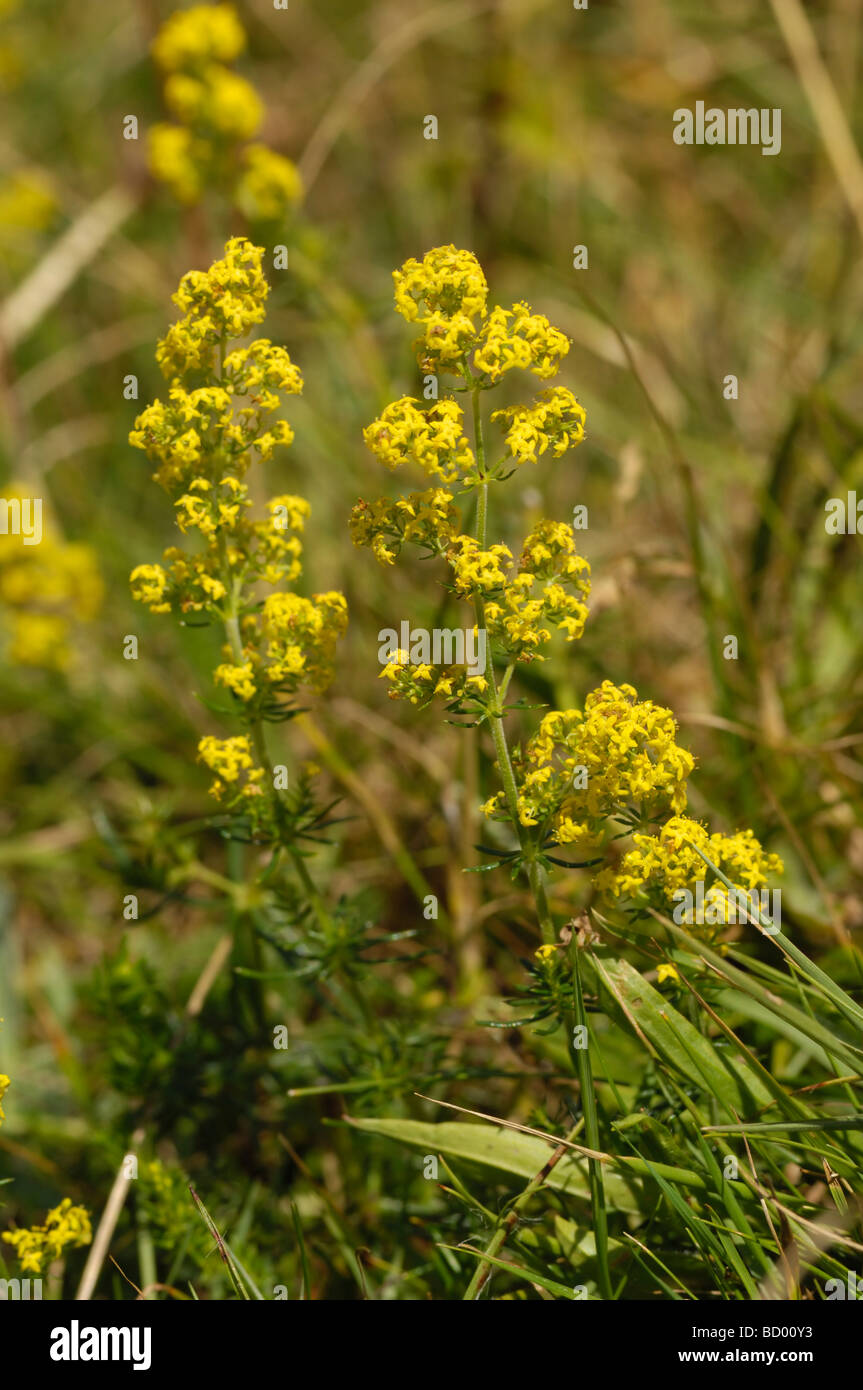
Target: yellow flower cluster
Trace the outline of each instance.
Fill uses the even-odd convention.
[[[590,566],[585,558],[577,554],[573,532],[568,524],[542,520],[533,529],[526,540],[519,565],[519,572],[505,593],[499,610],[496,604],[487,605],[486,615],[492,635],[497,636],[509,656],[518,659],[530,659],[537,656],[536,648],[548,640],[551,628],[563,633],[568,642],[582,637],[588,612],[585,600],[590,594]]]
[[[484,550],[473,536],[460,535],[455,538],[447,557],[452,568],[454,589],[459,596],[464,598],[487,597],[500,591],[505,586],[508,572],[513,562],[512,553],[506,545],[496,543]]]
[[[333,591],[306,598],[291,592],[280,592],[270,595],[264,602],[259,620],[250,614],[242,623],[242,662],[237,661],[231,647],[224,648],[225,660],[214,671],[215,682],[229,690],[245,705],[261,691],[283,695],[294,693],[302,685],[319,694],[332,682],[336,644],[347,627],[347,606],[343,595]]]
[[[4,1074],[0,1074],[0,1125],[6,1117],[2,1107],[3,1098],[7,1090],[11,1084],[10,1078]]]
[[[449,562],[453,594],[474,604],[476,619],[507,661],[531,661],[556,630],[572,641],[583,634],[590,586],[588,561],[578,555],[571,526],[541,521],[528,536],[517,564],[507,544],[484,541],[488,486],[512,472],[511,464],[551,451],[557,458],[584,438],[585,411],[565,387],[547,391],[530,406],[511,407],[491,415],[505,426],[508,455],[489,467],[477,427],[479,394],[496,383],[509,367],[522,366],[541,376],[552,375],[569,344],[566,338],[524,303],[488,311],[488,285],[479,263],[470,252],[450,246],[433,248],[422,260],[410,259],[394,275],[396,309],[408,320],[423,325],[423,337],[416,343],[420,365],[448,370],[461,376],[474,397],[475,438],[473,448],[465,432],[462,407],[452,398],[426,405],[410,396],[395,401],[363,432],[366,445],[391,470],[409,462],[449,485],[483,490],[476,513],[484,518],[479,536],[461,535],[451,492],[437,488],[393,501],[358,502],[352,511],[350,529],[355,544],[369,546],[382,564],[392,564],[408,539]],[[423,704],[435,693],[452,700],[483,693],[489,684],[485,677],[470,677],[456,668],[413,665],[407,660],[393,660],[383,672],[392,696]]]
[[[259,143],[254,143],[245,147],[241,155],[241,173],[234,191],[235,202],[245,217],[252,221],[276,222],[283,217],[287,208],[299,202],[303,191],[299,172],[292,161]]]
[[[224,256],[205,271],[190,271],[183,278],[173,300],[184,316],[171,327],[157,348],[157,361],[165,378],[176,386],[188,374],[211,375],[217,364],[217,355],[228,340],[246,337],[253,327],[264,319],[269,288],[261,268],[262,248],[255,247],[246,238],[234,237],[226,244]],[[243,395],[251,372],[263,373],[267,385],[274,386],[281,377],[288,383],[282,388],[293,394],[301,390],[301,378],[280,348],[274,360],[267,362],[268,341],[260,340],[249,348],[236,350],[221,367],[220,387],[225,391]]]
[[[200,5],[174,13],[163,24],[152,44],[152,53],[159,66],[166,71],[193,71],[205,68],[214,62],[229,63],[235,60],[245,47],[245,34],[233,6],[226,4]]]
[[[504,408],[492,413],[492,422],[502,421],[507,427],[506,442],[509,453],[518,463],[534,462],[551,447],[554,458],[559,458],[570,449],[575,447],[584,439],[585,412],[571,392],[566,387],[556,387],[541,393],[531,405],[520,405]]]
[[[439,476],[445,483],[452,483],[469,474],[475,467],[474,455],[462,430],[463,412],[457,402],[445,399],[424,409],[414,398],[403,398],[388,405],[382,415],[364,430],[363,435],[366,445],[386,467],[394,469],[408,462],[414,463],[430,476]]]
[[[443,488],[434,488],[393,500],[380,499],[371,503],[361,500],[352,509],[349,525],[352,539],[356,546],[369,546],[381,564],[393,564],[405,542],[413,542],[434,555],[443,555],[456,535],[459,519],[451,494]]]
[[[465,666],[438,666],[420,662],[411,665],[409,654],[401,649],[381,671],[380,678],[390,681],[389,698],[396,700],[405,700],[416,706],[425,706],[436,696],[441,696],[448,702],[455,702],[467,697],[482,695],[488,688],[488,679],[482,675],[470,675]]]
[[[503,373],[513,368],[528,369],[541,378],[551,378],[558,371],[561,359],[569,352],[569,341],[563,333],[553,327],[544,315],[533,315],[527,303],[518,302],[509,310],[498,307],[493,310],[486,322],[474,355],[474,365],[493,382],[498,381]]]
[[[452,565],[455,591],[462,597],[480,597],[485,600],[484,615],[490,638],[498,644],[508,660],[528,661],[541,658],[537,649],[550,640],[553,630],[562,631],[569,642],[582,636],[588,612],[585,601],[590,591],[590,566],[577,552],[571,526],[543,519],[536,525],[526,539],[517,569],[513,569],[513,557],[506,546],[496,544],[484,552],[472,537],[457,536],[448,556]]]
[[[70,1198],[64,1198],[59,1205],[47,1214],[44,1225],[4,1233],[2,1239],[15,1249],[23,1272],[42,1273],[44,1261],[50,1263],[59,1258],[67,1247],[77,1248],[89,1244],[93,1238],[89,1215],[85,1208],[73,1205]]]
[[[410,322],[422,321],[435,314],[452,317],[460,313],[469,319],[485,314],[488,287],[482,268],[473,254],[450,245],[430,250],[421,262],[412,257],[397,271],[393,272],[396,309]]]
[[[216,776],[209,790],[211,795],[232,808],[239,802],[261,796],[265,773],[263,768],[256,766],[252,753],[251,742],[248,736],[241,735],[222,740],[212,736],[204,736],[198,743],[198,757]]]
[[[202,471],[212,483],[228,469],[242,475],[249,465],[252,446],[260,458],[269,458],[278,444],[289,444],[294,436],[284,420],[264,429],[264,420],[280,406],[280,393],[300,394],[303,377],[285,349],[264,338],[225,354],[221,363],[217,360],[230,339],[245,337],[264,317],[269,288],[261,270],[262,249],[239,237],[227,242],[224,256],[205,271],[192,271],[184,276],[173,299],[184,315],[157,345],[156,359],[170,386],[167,403],[157,399],[138,416],[129,440],[159,466],[154,478],[167,489],[189,485]],[[191,374],[212,380],[191,390],[182,383]]]
[[[480,265],[472,254],[451,245],[430,250],[421,262],[411,258],[394,275],[396,308],[407,320],[422,323],[423,335],[414,343],[418,361],[425,370],[465,375],[471,363],[488,384],[496,383],[506,371],[516,367],[527,369],[544,378],[553,377],[569,347],[569,340],[542,315],[534,315],[527,304],[519,301],[508,310],[498,306],[487,312],[488,287]]]
[[[242,145],[257,133],[263,118],[263,105],[251,84],[228,67],[244,50],[247,38],[235,10],[230,4],[198,5],[172,15],[161,28],[152,45],[153,58],[165,74],[164,98],[177,123],[158,123],[149,134],[149,162],[154,178],[167,185],[180,202],[194,205],[209,186],[232,185],[232,198],[248,218],[276,221],[300,198],[302,190],[299,175],[293,163],[260,144]]]
[[[682,815],[675,815],[664,824],[657,835],[635,833],[632,845],[616,868],[606,867],[595,878],[597,888],[609,896],[646,899],[662,910],[670,908],[676,891],[685,890],[692,892],[696,883],[705,879],[708,868],[698,849],[730,879],[748,893],[765,887],[770,878],[784,872],[780,857],[764,850],[750,828],[730,836],[719,833],[710,834],[702,824]],[[732,921],[727,886],[717,881],[705,893],[705,916],[723,922]]]
[[[274,587],[295,581],[301,573],[302,536],[310,508],[304,497],[281,494],[266,502],[266,519],[252,520],[250,491],[243,479],[253,459],[267,460],[277,446],[290,444],[294,434],[285,420],[267,421],[280,407],[282,395],[300,393],[303,379],[286,350],[264,338],[228,351],[231,338],[246,335],[263,317],[268,287],[261,271],[262,250],[240,237],[227,243],[224,257],[206,271],[186,274],[173,300],[185,314],[157,347],[157,360],[171,383],[167,402],[155,401],[138,418],[129,439],[157,465],[154,477],[173,497],[178,528],[184,533],[198,532],[205,548],[193,553],[173,547],[164,552],[164,564],[139,564],[130,576],[133,597],[156,613],[208,611],[231,627],[231,644],[214,678],[244,706],[261,696],[255,715],[276,697],[295,691],[301,684],[320,692],[331,679],[335,645],[347,623],[345,600],[337,593],[304,598],[281,591],[246,607],[245,592],[259,582]],[[204,378],[204,384],[188,390],[183,378],[191,373]]]
[[[18,270],[38,252],[40,234],[50,227],[57,215],[59,205],[56,191],[50,180],[37,168],[22,168],[0,184],[0,259],[13,272]]]
[[[329,685],[333,676],[333,663],[336,644],[347,628],[347,605],[342,593],[332,591],[314,595],[311,600],[286,591],[271,594],[264,602],[261,621],[263,634],[267,642],[267,678],[285,690],[294,691],[301,683],[318,693]]]
[[[537,826],[557,844],[595,842],[607,817],[623,805],[635,803],[646,813],[666,808],[680,812],[686,804],[686,781],[695,764],[691,755],[676,744],[676,724],[670,711],[648,700],[640,702],[633,686],[617,687],[608,680],[587,696],[583,710],[554,711],[546,715],[516,762],[519,773],[518,803],[519,819],[523,826]],[[485,804],[484,813],[491,816],[503,808],[500,794]]]
[[[90,622],[97,616],[103,601],[104,587],[95,554],[88,545],[64,542],[43,514],[42,537],[38,544],[25,544],[22,536],[8,532],[0,535],[0,600],[3,610],[7,660],[18,665],[49,670],[64,670],[71,664],[74,650],[73,635],[76,624]],[[14,484],[3,492],[4,501],[23,503],[27,493],[22,484]]]

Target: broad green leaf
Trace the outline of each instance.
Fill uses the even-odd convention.
[[[351,1126],[364,1132],[392,1139],[429,1154],[439,1153],[451,1158],[459,1158],[530,1180],[540,1172],[552,1152],[550,1144],[536,1137],[491,1124],[455,1122],[436,1124],[406,1119],[344,1118]],[[684,1187],[704,1190],[709,1186],[700,1175],[689,1170],[663,1164],[647,1164],[642,1159],[629,1156],[616,1156],[604,1166],[607,1209],[633,1213],[642,1211],[635,1180],[659,1175]],[[565,1155],[550,1173],[546,1181],[548,1187],[587,1202],[590,1198],[587,1162],[573,1155]],[[747,1189],[741,1184],[738,1190],[747,1196]]]
[[[728,1048],[718,1049],[628,962],[600,952],[593,952],[590,957],[599,978],[607,987],[634,1031],[643,1035],[659,1055],[681,1075],[710,1093],[730,1111],[738,1115],[769,1106],[774,1098],[752,1067]]]

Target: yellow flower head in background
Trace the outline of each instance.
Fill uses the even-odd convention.
[[[258,132],[263,116],[263,107],[253,87],[243,77],[215,64],[206,68],[198,75],[175,73],[165,83],[165,101],[170,111],[184,126],[200,134],[207,133],[216,141],[246,141]]]
[[[7,532],[0,534],[0,625],[4,630],[7,659],[16,665],[62,671],[71,665],[74,654],[74,633],[79,624],[92,622],[100,610],[105,590],[95,553],[88,545],[64,541],[41,505],[41,539],[35,544],[26,543],[23,534],[15,534],[7,521]],[[16,509],[35,504],[24,484],[16,483],[4,490],[0,502]]]
[[[284,216],[285,210],[300,201],[303,191],[301,178],[295,164],[290,160],[259,143],[247,145],[241,155],[242,172],[236,185],[234,197],[237,205],[246,217],[253,221],[275,221]]]
[[[215,62],[230,63],[245,49],[246,39],[244,30],[234,7],[229,4],[212,5],[198,5],[171,15],[164,23],[152,44],[152,53],[159,66],[167,72],[193,70]]]
[[[246,49],[246,36],[237,13],[231,4],[199,5],[172,15],[161,28],[152,45],[153,58],[164,73],[164,100],[176,123],[156,122],[149,135],[149,162],[152,175],[170,189],[179,202],[189,205],[198,202],[208,189],[229,189],[234,204],[251,220],[276,223],[300,199],[302,192],[300,176],[292,162],[261,144],[245,144],[257,134],[264,117],[263,105],[252,84],[228,66]]]
[[[39,248],[41,240],[40,234],[50,228],[56,217],[60,206],[55,186],[47,174],[37,167],[24,167],[14,172],[0,184],[0,260],[8,265],[11,271],[17,269],[20,263],[29,260]]]

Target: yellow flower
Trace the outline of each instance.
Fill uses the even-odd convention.
[[[70,1198],[64,1198],[59,1205],[47,1214],[44,1225],[3,1233],[2,1239],[14,1248],[24,1272],[42,1273],[44,1261],[50,1263],[59,1258],[67,1246],[75,1248],[89,1244],[93,1238],[89,1215],[85,1208],[73,1205]]]
[[[271,595],[264,601],[261,617],[262,632],[268,643],[266,651],[266,679],[286,691],[295,690],[302,684],[320,694],[332,681],[335,646],[347,627],[347,606],[343,595],[336,592],[317,594],[308,599],[290,592],[279,592]]]
[[[356,546],[369,546],[381,564],[393,564],[405,542],[411,542],[426,549],[429,553],[439,555],[446,551],[457,532],[459,517],[450,492],[441,488],[433,488],[423,492],[416,492],[395,500],[381,499],[371,503],[361,500],[352,509],[349,525],[352,540]]]
[[[263,107],[253,87],[242,77],[219,64],[211,64],[195,76],[181,71],[171,75],[165,85],[165,101],[170,111],[185,125],[193,128],[199,134],[215,139],[239,141],[250,138],[259,129],[263,116]]]
[[[76,623],[89,622],[95,618],[102,604],[104,588],[95,554],[88,545],[63,541],[52,526],[50,517],[43,517],[42,538],[38,545],[25,545],[21,535],[0,534],[0,597],[7,640],[7,656],[14,664],[61,671],[71,664],[74,651],[70,641]],[[27,493],[21,484],[11,484],[2,497],[7,501],[26,499]]]
[[[302,195],[302,183],[297,169],[293,162],[261,144],[251,144],[244,149],[242,157],[244,168],[235,190],[235,201],[245,216],[252,220],[276,221],[284,217],[287,210],[299,201]]]
[[[166,597],[170,589],[170,583],[168,575],[160,565],[150,565],[144,564],[136,567],[130,574],[130,582],[133,597],[136,601],[148,604],[150,611],[155,613],[170,612],[172,603]]]
[[[428,252],[421,262],[411,258],[393,275],[395,286],[395,300],[397,311],[410,321],[427,318],[437,312],[446,317],[461,314],[469,318],[484,313],[488,289],[484,274],[473,253],[449,245],[435,248]]]
[[[705,879],[709,871],[699,849],[730,878],[747,891],[763,888],[772,876],[783,872],[782,860],[776,855],[766,852],[749,829],[727,836],[720,833],[709,834],[702,824],[682,815],[675,815],[664,824],[657,835],[637,834],[632,836],[633,847],[624,855],[617,868],[605,868],[595,878],[597,888],[609,896],[645,899],[664,911],[677,901],[673,895],[681,890],[693,891],[697,882]],[[727,889],[717,882],[705,893],[705,905],[716,909],[716,916],[721,923],[730,919]]]
[[[505,545],[495,544],[484,550],[474,537],[461,535],[456,537],[448,554],[453,573],[455,590],[462,597],[490,595],[503,587],[506,582],[507,569],[512,563],[512,553]]]
[[[209,188],[230,193],[235,205],[248,219],[277,222],[303,194],[299,173],[292,162],[260,143],[245,144],[255,135],[263,120],[263,106],[251,83],[228,67],[245,47],[245,33],[232,5],[197,6],[169,18],[152,44],[153,57],[165,73],[164,102],[179,124],[158,123],[149,136],[149,165],[154,177],[169,187],[180,203],[195,204]]]
[[[498,381],[504,372],[516,367],[529,369],[536,375],[545,378],[553,376],[558,370],[561,358],[569,351],[569,340],[542,315],[534,315],[526,303],[518,302],[509,310],[495,308],[488,317],[473,359],[474,365],[493,382]]]
[[[0,233],[6,238],[10,232],[39,232],[49,226],[56,214],[58,207],[58,198],[53,186],[41,169],[27,168],[16,172],[0,186]]]
[[[556,944],[551,944],[547,943],[538,947],[534,953],[536,959],[545,962],[551,959],[558,949]]]
[[[554,711],[546,715],[521,756],[514,760],[519,773],[518,803],[521,825],[544,825],[555,840],[562,843],[589,842],[597,838],[607,817],[623,804],[637,803],[645,812],[664,807],[679,811],[686,801],[686,780],[694,765],[693,757],[675,743],[676,725],[671,712],[648,701],[639,701],[635,689],[606,682],[587,696],[583,710]]]
[[[148,133],[148,164],[153,177],[169,187],[180,203],[193,204],[199,200],[215,156],[212,144],[184,127],[160,121]]]
[[[221,664],[214,670],[214,680],[229,689],[241,700],[248,701],[252,699],[256,692],[256,687],[253,675],[253,667],[249,661],[241,665],[231,664]]]
[[[204,736],[198,743],[198,757],[217,777],[208,790],[216,800],[221,800],[228,789],[234,789],[229,804],[234,804],[250,785],[254,787],[263,776],[263,769],[255,768],[249,736],[241,735],[222,740],[211,736]]]
[[[2,1101],[5,1094],[11,1083],[10,1078],[4,1074],[0,1074],[0,1125],[5,1118],[5,1114],[2,1107]]]
[[[363,437],[367,446],[385,466],[393,469],[407,462],[413,462],[430,476],[437,475],[446,483],[455,482],[474,467],[474,456],[462,428],[463,412],[457,402],[448,400],[437,402],[424,409],[414,398],[403,398],[387,406],[381,417],[364,430]]]
[[[236,736],[222,741],[209,735],[200,740],[198,747],[199,758],[213,771],[228,782],[236,782],[242,771],[253,767],[250,742],[247,736]]]
[[[155,61],[166,71],[191,70],[214,61],[232,62],[245,48],[245,34],[234,7],[229,4],[198,5],[171,15],[161,27],[152,44],[152,51]]]
[[[507,426],[506,441],[509,452],[519,464],[529,461],[534,462],[550,447],[555,458],[560,457],[568,450],[578,445],[584,439],[585,411],[566,387],[556,387],[542,393],[530,406],[519,405],[492,412],[491,421],[503,421]]]
[[[661,984],[669,980],[675,982],[679,982],[680,977],[677,969],[673,963],[667,962],[662,962],[657,969],[657,983]]]
[[[212,319],[219,336],[242,337],[262,318],[269,288],[261,270],[263,248],[255,246],[244,237],[232,237],[226,244],[223,258],[213,263],[207,271],[192,270],[183,276],[173,300],[185,314],[199,318]]]
[[[247,347],[235,350],[226,356],[223,365],[223,378],[234,395],[254,397],[259,410],[262,398],[274,408],[278,402],[273,400],[273,393],[302,394],[303,380],[300,370],[292,361],[288,352],[284,347],[272,344],[269,339],[259,338]]]

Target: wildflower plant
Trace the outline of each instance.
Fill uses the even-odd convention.
[[[153,401],[138,417],[129,439],[155,466],[154,478],[172,500],[176,524],[187,544],[168,548],[159,563],[138,564],[129,576],[133,597],[156,613],[172,613],[189,623],[219,625],[225,641],[213,680],[229,704],[219,707],[238,721],[242,731],[223,738],[205,734],[198,744],[198,757],[212,775],[210,791],[236,835],[285,849],[308,889],[308,873],[295,839],[316,822],[307,775],[288,790],[268,751],[266,726],[292,717],[300,691],[322,692],[331,682],[336,645],[347,625],[347,606],[340,592],[301,595],[292,587],[302,572],[302,539],[310,508],[303,497],[286,493],[271,497],[257,516],[248,479],[249,470],[292,442],[293,430],[279,414],[285,397],[302,392],[302,375],[285,349],[262,337],[239,345],[264,318],[268,286],[261,269],[262,249],[239,237],[228,241],[223,257],[206,270],[186,274],[174,298],[182,314],[158,346],[156,356],[167,383],[166,398]]]
[[[599,937],[587,920],[559,936],[548,891],[549,872],[561,867],[590,870],[593,901],[605,914],[624,904],[630,920],[651,910],[669,911],[675,891],[705,877],[707,863],[717,876],[712,892],[722,898],[727,884],[758,888],[783,867],[777,856],[764,851],[751,830],[713,836],[687,815],[687,785],[695,760],[680,744],[672,712],[609,679],[587,694],[581,707],[548,711],[525,742],[511,745],[506,723],[526,705],[510,698],[511,683],[518,670],[547,657],[551,640],[579,641],[588,617],[590,569],[570,524],[545,518],[531,528],[517,557],[492,526],[491,502],[519,468],[561,458],[584,442],[586,411],[566,385],[547,388],[531,400],[492,410],[486,427],[484,399],[510,373],[527,373],[546,381],[555,376],[571,345],[565,335],[523,301],[508,308],[491,304],[483,270],[472,253],[449,245],[410,260],[394,274],[396,309],[421,330],[413,346],[420,370],[451,381],[452,395],[426,403],[408,397],[389,405],[363,433],[367,445],[385,467],[424,473],[434,485],[394,500],[358,501],[349,522],[355,544],[369,547],[383,566],[394,565],[406,543],[413,543],[446,566],[442,583],[453,601],[470,603],[476,636],[489,655],[483,673],[435,665],[400,650],[383,671],[391,697],[425,707],[438,696],[449,714],[491,729],[498,783],[481,810],[511,836],[511,847],[488,851],[529,883],[542,939],[529,969],[530,983],[513,1000],[532,1009],[511,1026],[551,1019],[552,1030],[563,1023],[580,1083],[587,1143],[602,1148],[590,1053],[577,1040],[589,1031],[580,957]],[[611,1297],[605,1191],[601,1165],[592,1157],[589,1172],[601,1296]],[[679,973],[669,960],[662,979],[673,983]],[[476,1297],[478,1273],[466,1296]],[[631,842],[620,858],[618,842]],[[469,425],[460,398],[469,402]],[[472,530],[462,519],[472,513]]]
[[[518,555],[491,533],[490,502],[518,469],[545,459],[560,460],[584,441],[586,413],[569,388],[556,384],[526,402],[491,410],[487,432],[483,412],[484,397],[511,372],[525,372],[546,381],[556,374],[570,347],[568,337],[523,301],[508,308],[490,305],[485,273],[471,252],[445,245],[394,272],[396,309],[422,330],[413,347],[421,370],[451,379],[453,394],[427,404],[407,397],[392,404],[363,432],[366,444],[388,470],[410,467],[432,479],[436,486],[395,499],[356,503],[349,523],[355,544],[369,546],[381,564],[392,565],[407,542],[446,563],[444,584],[453,599],[471,604],[476,633],[485,634],[490,655],[482,674],[415,661],[402,651],[383,670],[392,697],[423,705],[440,696],[448,712],[491,727],[499,786],[482,805],[485,817],[508,824],[517,844],[499,857],[529,878],[545,946],[555,945],[557,933],[548,903],[547,874],[567,845],[587,855],[587,864],[603,863],[608,844],[633,830],[642,832],[617,872],[606,866],[595,876],[595,888],[613,899],[678,885],[676,877],[662,874],[669,846],[676,843],[694,759],[677,741],[677,727],[671,712],[608,680],[587,695],[582,708],[549,711],[525,744],[510,747],[505,721],[523,702],[507,703],[511,682],[518,669],[545,659],[555,634],[570,644],[581,638],[588,616],[590,569],[569,523],[543,518],[530,529]],[[753,887],[780,866],[747,832],[733,840],[722,839],[721,858]],[[649,829],[666,816],[675,816],[673,832],[657,837]],[[700,875],[698,854],[691,851],[691,879]],[[461,517],[473,510],[473,531],[464,531]],[[471,422],[468,426],[459,396],[468,400]],[[706,832],[691,822],[692,833],[706,841]]]

